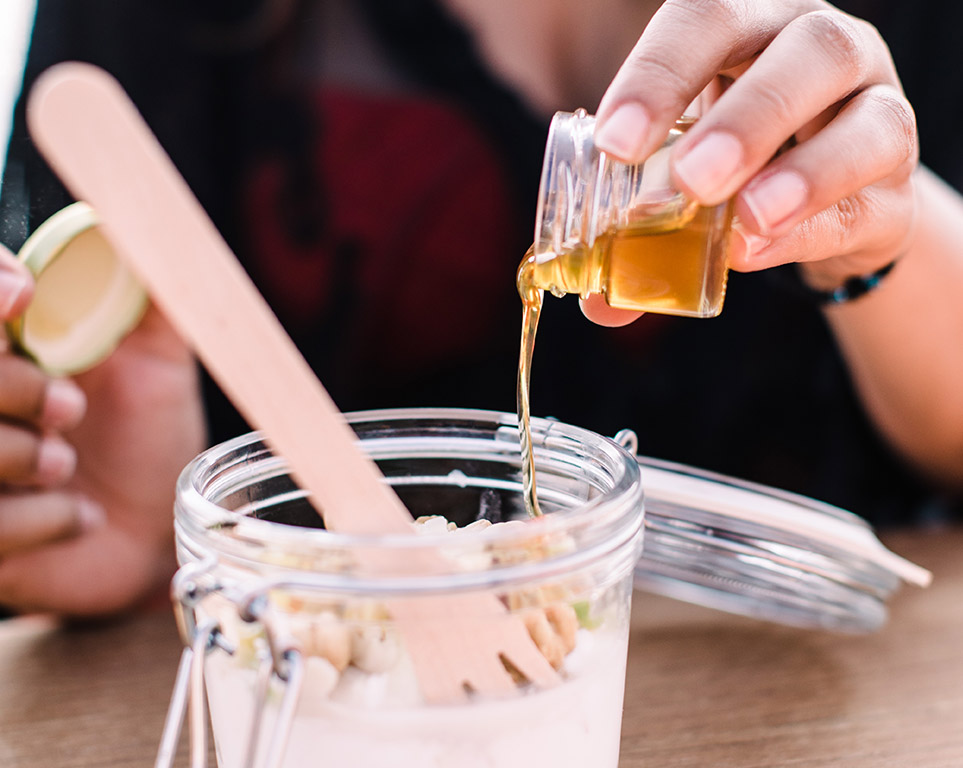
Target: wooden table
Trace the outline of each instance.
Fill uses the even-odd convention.
[[[829,766],[836,768],[958,768],[963,765],[963,527],[944,531],[901,533],[882,537],[891,548],[934,571],[934,585],[924,592],[907,587],[893,599],[890,623],[872,636],[841,636],[780,627],[636,593],[623,730],[621,768],[727,768],[811,768]],[[170,614],[164,611],[105,626],[65,629],[46,619],[24,618],[0,623],[0,765],[4,768],[142,768],[153,764],[181,647]],[[178,765],[186,765],[183,748]]]

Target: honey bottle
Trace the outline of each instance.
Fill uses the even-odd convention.
[[[722,311],[728,274],[727,251],[732,218],[732,202],[703,207],[672,187],[669,170],[669,154],[673,145],[695,121],[684,117],[677,120],[663,145],[640,165],[623,164],[596,149],[593,138],[595,118],[581,109],[573,113],[556,113],[550,126],[537,204],[535,240],[518,269],[517,285],[523,306],[522,328],[517,385],[517,400],[524,500],[530,516],[541,515],[536,485],[535,448],[532,444],[530,382],[534,343],[546,290],[557,296],[573,293],[585,296],[598,293],[614,308],[698,317],[713,317]]]
[[[706,318],[718,315],[722,310],[728,273],[727,252],[732,215],[732,202],[705,208],[672,187],[669,172],[670,148],[695,121],[687,117],[677,120],[662,147],[641,164],[631,165],[615,160],[596,148],[593,139],[595,117],[580,109],[573,113],[556,113],[550,127],[539,191],[534,244],[520,267],[518,278],[521,295],[544,289],[557,296],[572,293],[584,296],[598,292],[614,308]]]

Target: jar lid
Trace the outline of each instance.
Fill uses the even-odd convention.
[[[7,324],[7,331],[15,348],[24,353],[52,375],[71,375],[88,369],[105,359],[140,320],[148,305],[147,294],[117,255],[102,232],[96,212],[84,202],[76,202],[57,212],[38,227],[19,250],[18,257],[33,274],[36,281],[33,301],[22,315]]]
[[[799,495],[670,462],[640,457],[646,511],[643,553],[635,569],[635,587],[720,610],[789,625],[848,632],[871,632],[882,626],[887,616],[886,602],[904,581],[922,587],[930,584],[931,573],[886,549],[864,519],[846,511]]]

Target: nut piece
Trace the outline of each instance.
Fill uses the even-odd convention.
[[[351,656],[351,638],[349,628],[344,624],[332,613],[321,613],[312,624],[312,633],[316,655],[326,659],[340,672],[348,666]]]
[[[560,603],[556,602],[549,605],[544,609],[547,620],[562,643],[566,655],[574,650],[576,643],[576,638],[579,624],[577,615],[573,607],[566,603]]]
[[[305,690],[310,690],[314,696],[327,697],[336,687],[341,677],[339,672],[328,660],[315,656],[307,656],[305,660],[304,682]]]
[[[484,519],[478,519],[460,529],[455,529],[464,532],[480,532],[490,528],[493,524],[490,520]]]
[[[531,638],[539,650],[546,659],[556,670],[560,669],[564,661],[565,652],[563,643],[549,622],[544,610],[537,609],[526,612],[522,616],[523,620]]]
[[[420,533],[432,535],[442,534],[451,530],[449,523],[445,517],[438,515],[419,516],[415,521],[416,526],[415,530]]]
[[[522,613],[522,618],[531,638],[541,653],[556,670],[561,669],[565,656],[573,651],[577,643],[578,619],[576,612],[569,604],[562,602],[553,602],[542,608],[533,608]]]
[[[373,624],[361,626],[354,626],[351,635],[351,663],[363,671],[373,674],[383,673],[392,668],[400,657],[400,647],[395,637],[389,634],[384,626]]]
[[[306,657],[320,657],[325,659],[339,672],[345,670],[351,659],[351,636],[348,628],[333,612],[323,612],[292,628],[291,632]]]

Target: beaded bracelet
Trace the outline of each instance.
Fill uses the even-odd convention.
[[[865,275],[850,277],[840,286],[832,290],[822,290],[813,288],[800,279],[796,287],[808,298],[819,306],[830,306],[849,302],[875,290],[894,267],[898,259],[895,259],[871,273]]]

